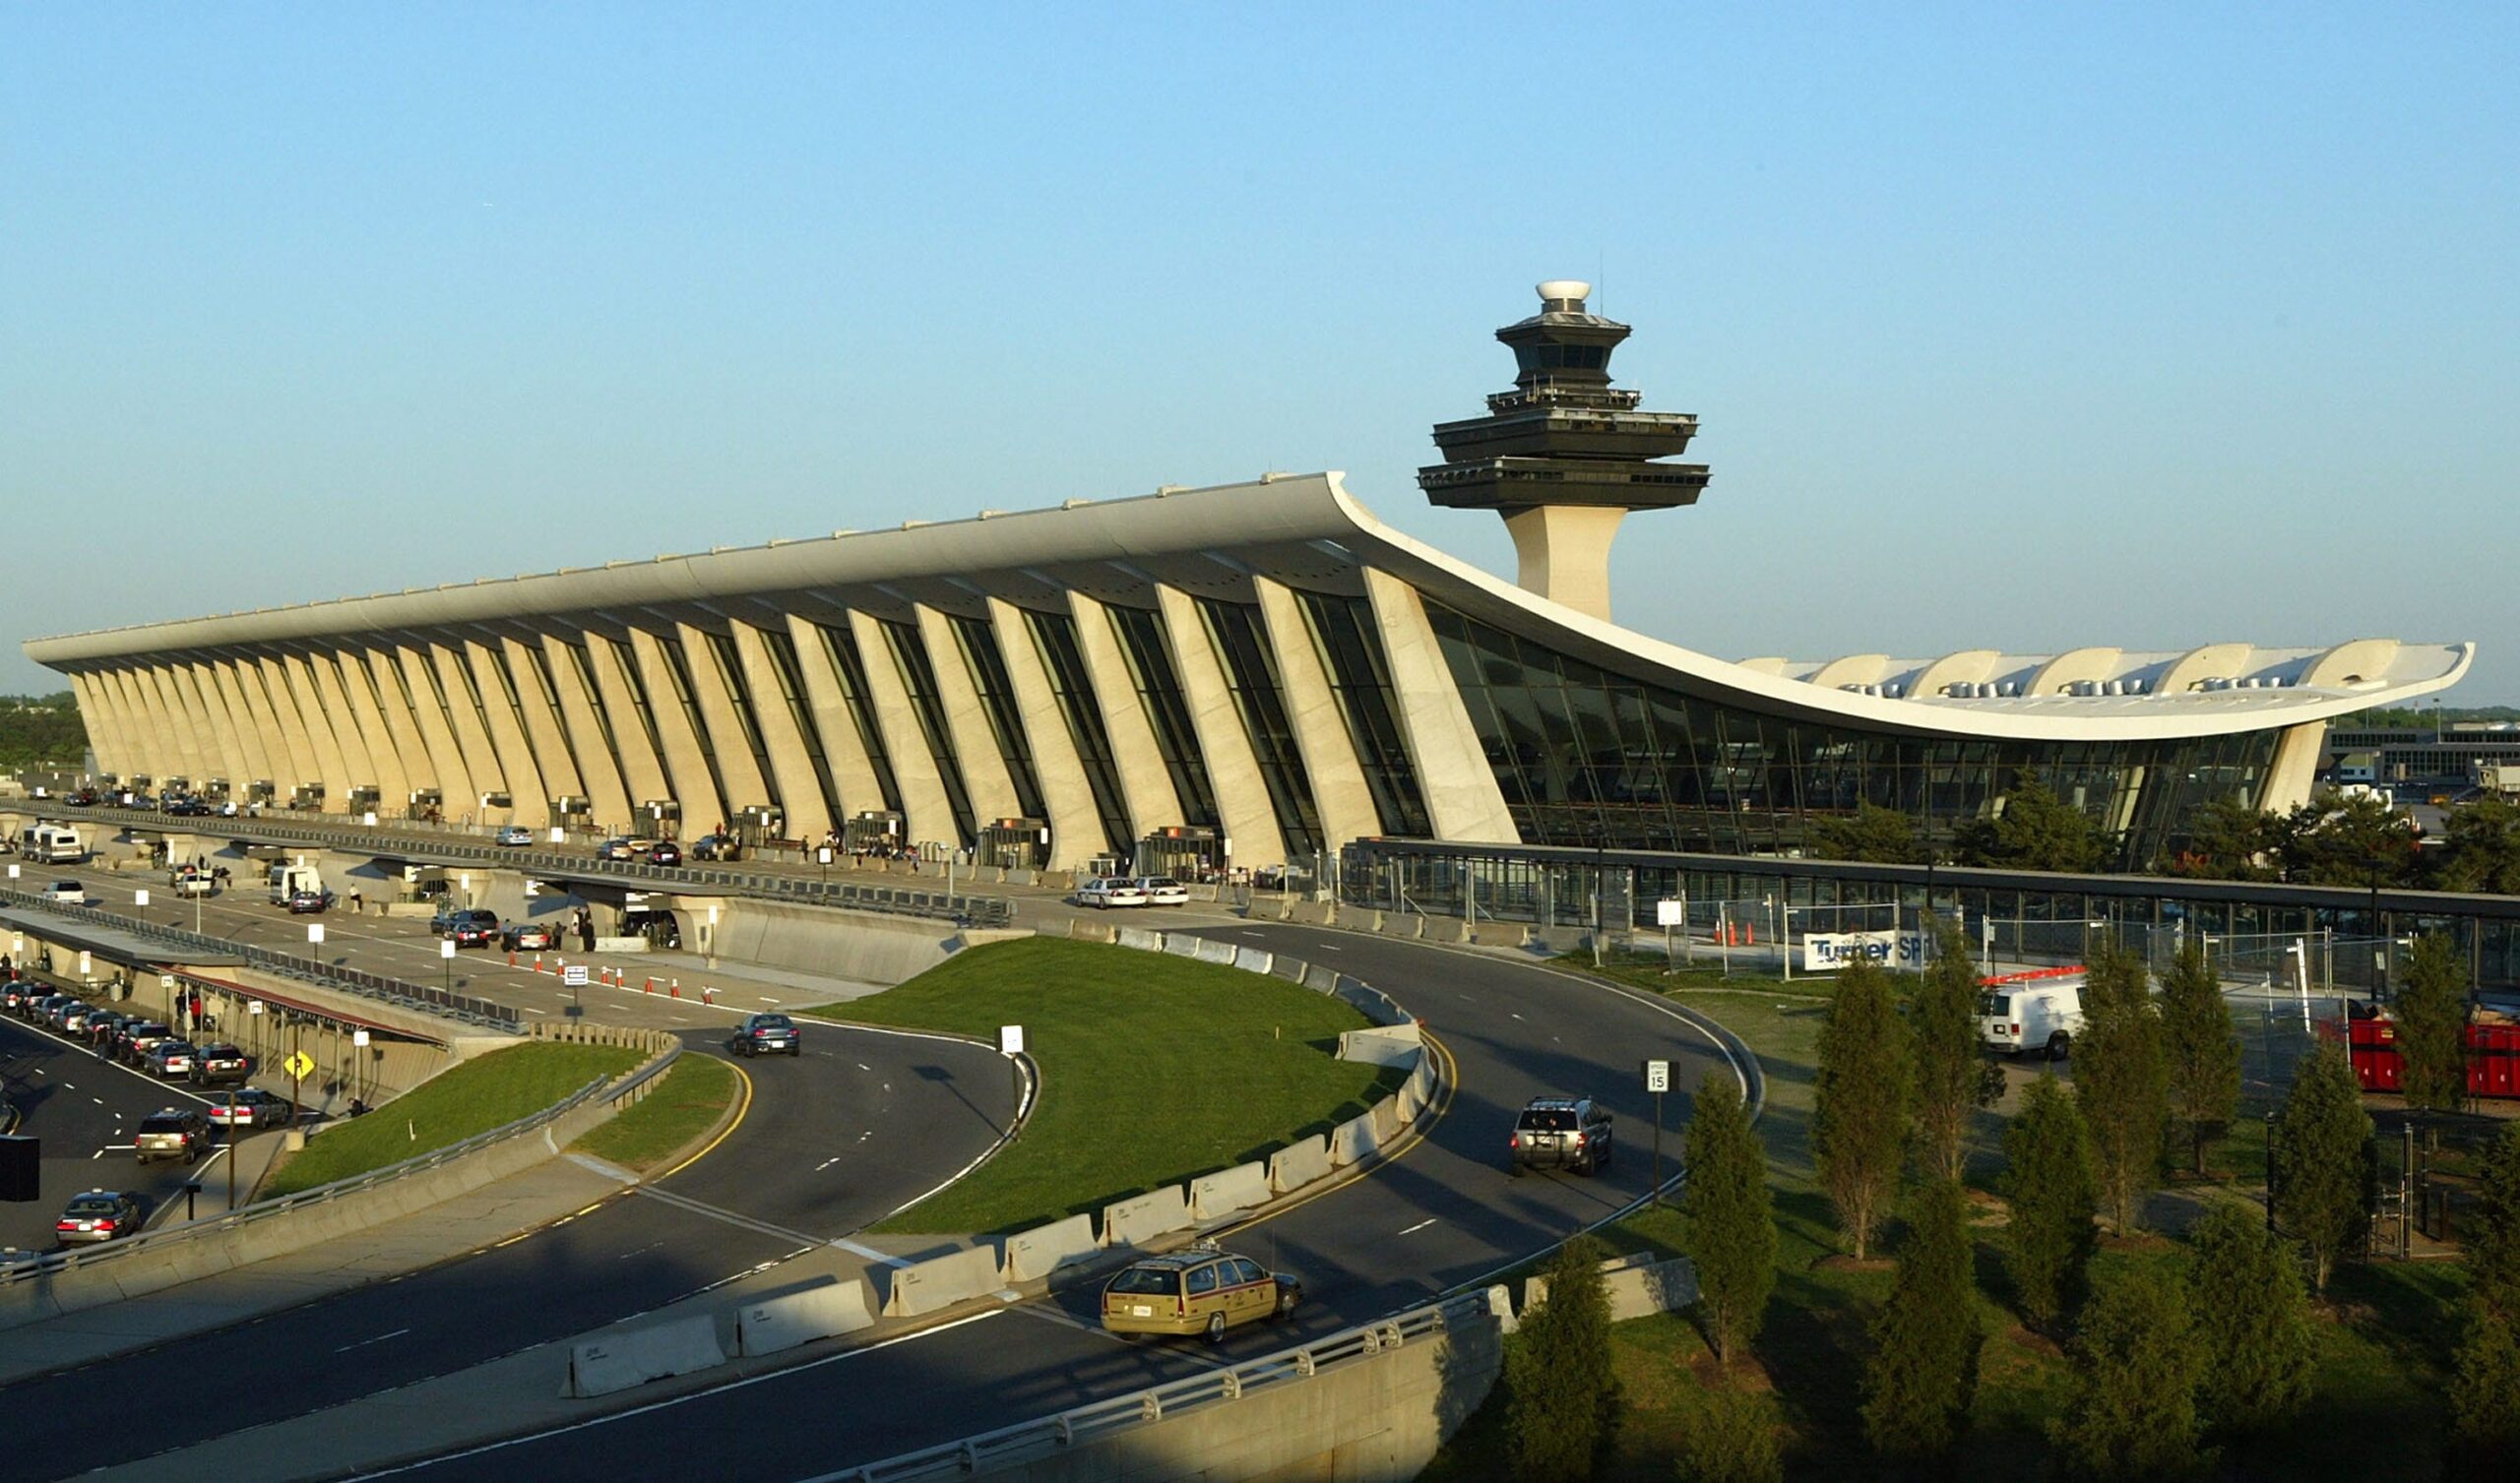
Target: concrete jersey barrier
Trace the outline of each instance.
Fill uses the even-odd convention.
[[[1108,1247],[1139,1246],[1154,1238],[1188,1227],[1192,1222],[1182,1187],[1170,1186],[1105,1206],[1102,1223],[1103,1242]]]
[[[1330,1176],[1334,1168],[1326,1139],[1316,1135],[1301,1140],[1272,1154],[1269,1160],[1269,1174],[1274,1194],[1285,1195]]]
[[[1382,1066],[1414,1066],[1422,1052],[1420,1031],[1415,1023],[1370,1029],[1342,1031],[1340,1035],[1337,1059]]]
[[[1260,1206],[1271,1198],[1272,1190],[1268,1164],[1254,1161],[1194,1179],[1189,1185],[1189,1209],[1197,1220],[1206,1221]]]
[[[864,1282],[851,1277],[744,1305],[736,1311],[736,1356],[749,1357],[784,1351],[817,1339],[848,1333],[872,1326],[877,1321],[869,1309]]]
[[[999,1289],[997,1253],[989,1247],[980,1245],[893,1270],[883,1315],[894,1318],[922,1316]]]
[[[1092,1215],[1081,1213],[1010,1236],[1005,1242],[1001,1277],[1010,1284],[1049,1278],[1058,1268],[1092,1260],[1102,1247]]]
[[[1372,1156],[1381,1145],[1374,1117],[1368,1112],[1339,1125],[1330,1134],[1330,1159],[1334,1167],[1342,1168],[1351,1167]]]
[[[566,1397],[593,1397],[627,1390],[652,1380],[712,1368],[726,1362],[714,1316],[701,1316],[625,1330],[572,1345],[568,1373],[560,1393]]]

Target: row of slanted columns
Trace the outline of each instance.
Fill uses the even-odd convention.
[[[978,824],[1026,813],[951,614],[919,605],[907,625],[858,610],[786,614],[772,630],[733,620],[717,637],[686,624],[483,638],[365,637],[100,662],[70,676],[101,767],[122,776],[228,778],[234,797],[266,779],[283,807],[305,785],[321,785],[324,811],[351,811],[353,788],[375,787],[380,817],[402,817],[414,796],[433,789],[444,819],[545,825],[558,797],[587,798],[590,822],[620,830],[645,825],[649,801],[674,800],[687,834],[759,803],[781,808],[789,836],[817,839],[855,813],[889,808],[859,719],[872,723],[911,839],[962,842],[946,780],[894,645],[917,645],[962,792]],[[1212,822],[1243,866],[1283,863],[1285,839],[1223,657],[1189,593],[1159,587],[1154,597],[1220,818],[1185,821],[1152,722],[1103,605],[1080,592],[1061,598],[1109,751],[1118,806],[1136,836],[1178,823]],[[1511,826],[1413,587],[1373,571],[1366,585],[1435,828],[1456,837],[1512,838]],[[1263,630],[1326,845],[1386,831],[1296,594],[1272,580],[1254,580]],[[992,596],[984,608],[1015,701],[1058,866],[1077,866],[1112,847],[1084,763],[1025,610]],[[852,638],[865,694],[853,705],[823,627]]]

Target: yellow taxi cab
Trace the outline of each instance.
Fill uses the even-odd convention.
[[[1301,1299],[1300,1281],[1290,1274],[1271,1272],[1255,1262],[1204,1243],[1182,1251],[1144,1259],[1119,1271],[1104,1287],[1101,1313],[1105,1330],[1117,1334],[1204,1334],[1210,1342],[1221,1341],[1229,1328],[1252,1320],[1292,1315]]]

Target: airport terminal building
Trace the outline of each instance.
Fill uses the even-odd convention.
[[[1436,504],[1496,510],[1512,531],[1522,564],[1510,584],[1382,525],[1327,472],[931,524],[36,640],[27,653],[70,678],[101,768],[122,780],[304,809],[696,834],[723,823],[761,836],[970,848],[985,863],[1078,869],[1112,858],[1149,871],[1306,863],[1363,836],[1739,854],[1796,854],[1817,822],[1873,802],[1938,825],[1996,811],[2019,776],[2038,776],[2126,840],[2123,867],[2174,849],[2196,805],[2221,798],[2282,808],[2307,798],[2328,719],[2440,690],[2465,673],[2473,647],[2371,639],[2318,649],[2213,643],[2171,653],[2087,648],[2046,656],[1974,649],[1925,658],[1715,659],[1610,622],[1606,553],[1625,514],[1694,503],[1709,471],[1680,462],[1696,418],[1642,409],[1606,373],[1625,327],[1587,312],[1584,283],[1550,282],[1540,313],[1499,331],[1521,373],[1481,416],[1435,429],[1445,459],[1418,476]]]

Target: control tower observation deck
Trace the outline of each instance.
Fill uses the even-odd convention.
[[[1684,453],[1698,426],[1693,414],[1637,410],[1640,393],[1612,388],[1606,364],[1631,328],[1587,311],[1592,284],[1572,279],[1539,283],[1543,312],[1494,332],[1517,355],[1515,390],[1489,396],[1485,417],[1438,424],[1432,434],[1447,462],[1418,470],[1419,488],[1439,507],[1496,510],[1517,545],[1521,587],[1606,622],[1611,620],[1606,554],[1621,521],[1629,511],[1692,505],[1710,478],[1706,465],[1656,462]]]

